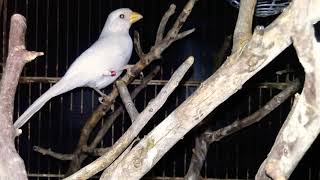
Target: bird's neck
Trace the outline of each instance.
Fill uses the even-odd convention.
[[[102,32],[99,37],[99,39],[107,37],[114,37],[125,36],[129,36],[129,32],[128,31],[126,32],[121,32],[123,31],[119,32],[106,31],[102,31]]]
[[[130,24],[113,22],[113,21],[111,22],[107,21],[104,26],[101,33],[101,36],[112,34],[113,35],[125,35],[129,34],[129,32]]]

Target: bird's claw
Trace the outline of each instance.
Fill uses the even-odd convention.
[[[102,104],[103,104],[107,105],[109,101],[110,102],[112,103],[110,106],[111,111],[114,112],[115,107],[113,103],[113,101],[109,96],[105,95],[106,96],[102,96],[98,98],[99,102]]]
[[[144,77],[144,73],[142,72],[140,72],[139,77],[141,79],[145,78]]]
[[[112,100],[108,95],[104,95],[98,98],[98,99],[101,104],[107,104],[108,102],[112,102]]]

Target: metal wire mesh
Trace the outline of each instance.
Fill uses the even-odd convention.
[[[255,16],[260,17],[265,17],[275,15],[281,13],[284,8],[288,6],[291,1],[292,0],[257,0],[257,2],[255,12]],[[231,5],[237,8],[239,8],[240,4],[240,0],[227,0]]]

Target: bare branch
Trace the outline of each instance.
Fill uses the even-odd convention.
[[[192,28],[192,29],[182,32],[178,34],[175,40],[178,40],[183,38],[187,36],[195,31],[195,28]]]
[[[18,14],[14,14],[11,18],[11,22],[9,36],[9,42],[8,55],[5,66],[0,85],[0,131],[0,175],[0,179],[27,179],[27,175],[23,161],[17,152],[15,148],[14,138],[22,131],[14,129],[13,124],[13,111],[14,99],[16,90],[21,72],[25,64],[30,60],[35,58],[44,53],[40,53],[26,50],[25,47],[26,20],[23,16]]]
[[[67,174],[69,174],[76,171],[80,169],[81,167],[82,162],[86,159],[88,155],[87,155],[86,151],[89,152],[94,150],[101,141],[109,129],[117,118],[119,116],[123,113],[124,109],[123,106],[121,106],[115,110],[105,121],[103,125],[99,131],[98,132],[94,139],[89,146],[86,144],[78,144],[78,146],[76,150],[75,150],[73,154],[75,154],[74,158],[70,164],[69,167]],[[156,66],[148,75],[144,77],[140,85],[135,88],[131,94],[131,97],[134,98],[146,87],[147,87],[148,82],[152,80],[160,70],[160,66]]]
[[[292,34],[293,43],[300,61],[304,68],[305,74],[305,81],[303,90],[300,96],[296,95],[295,103],[282,127],[268,156],[259,168],[256,178],[264,180],[271,179],[288,179],[300,160],[304,155],[320,132],[320,89],[318,88],[320,83],[320,66],[319,62],[320,56],[320,43],[316,41],[313,25],[313,16],[311,8],[314,0],[303,1],[301,0],[295,0],[292,5],[295,9],[295,16],[293,16],[294,28]]]
[[[142,49],[141,44],[140,36],[138,31],[134,31],[134,45],[136,52],[141,60],[142,59],[143,59],[145,54],[144,53]]]
[[[300,82],[297,78],[296,80],[289,84],[287,88],[275,96],[269,101],[261,108],[249,116],[243,119],[234,121],[233,123],[227,126],[214,131],[209,128],[198,137],[196,138],[196,142],[195,147],[193,150],[193,155],[190,164],[189,169],[185,177],[186,179],[190,179],[195,178],[200,176],[200,172],[208,150],[210,144],[214,142],[219,141],[222,139],[251,125],[258,122],[275,109],[286,100],[290,97],[296,92],[297,92],[300,86]]]
[[[67,160],[71,160],[75,157],[74,156],[73,154],[64,154],[55,152],[50,149],[51,148],[47,149],[37,146],[35,146],[34,145],[33,150],[43,155],[47,155],[53,157],[53,158],[65,161]]]
[[[109,166],[113,162],[130,144],[133,140],[139,133],[142,129],[153,116],[162,106],[170,95],[178,85],[189,68],[190,68],[194,61],[193,57],[189,57],[176,71],[172,76],[168,83],[163,87],[157,97],[152,100],[145,109],[141,112],[133,123],[129,128],[111,148],[108,152],[99,158],[94,161],[66,179],[77,179],[81,178],[85,179],[90,177]]]
[[[98,145],[99,141],[100,143],[105,134],[111,126],[116,118],[117,117],[122,113],[123,109],[123,107],[121,106],[112,114],[104,124],[102,128],[100,129],[95,138],[89,147],[94,148]],[[141,90],[147,87],[148,82],[152,80],[160,70],[160,68],[158,65],[153,71],[144,78],[143,79],[141,85],[140,85],[133,90],[131,94],[131,97],[134,98],[141,92]]]
[[[105,169],[100,178],[100,180],[108,179],[110,177],[114,170],[118,165],[124,158],[129,152],[132,148],[133,144],[136,144],[134,143],[140,140],[140,138],[138,138],[132,142],[128,147],[114,162],[106,169]]]
[[[233,37],[233,46],[232,51],[233,53],[238,50],[242,48],[251,38],[252,32],[252,24],[253,16],[255,9],[256,1],[258,0],[240,0],[240,5],[238,17]]]
[[[176,8],[175,4],[171,4],[169,8],[166,12],[162,18],[160,23],[158,29],[156,37],[156,41],[155,44],[159,44],[163,39],[165,28],[169,19],[174,13]]]
[[[165,39],[168,39],[173,38],[177,36],[181,28],[186,20],[190,14],[195,4],[198,0],[189,0],[182,11],[179,15],[179,16],[175,22],[173,26],[169,31],[166,36]]]
[[[125,83],[124,82],[120,80],[121,81],[117,81],[116,84],[122,100],[125,107],[130,117],[132,122],[135,120],[139,113],[136,108],[131,97],[127,87]]]

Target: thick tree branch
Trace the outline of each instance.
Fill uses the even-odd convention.
[[[303,90],[301,95],[296,95],[295,103],[282,127],[268,156],[259,168],[256,178],[261,180],[274,179],[280,180],[284,179],[288,179],[300,160],[304,155],[320,132],[320,91],[319,87],[320,83],[320,43],[316,41],[314,34],[313,21],[312,6],[315,1],[309,0],[305,1],[301,0],[295,0],[292,6],[295,10],[295,17],[292,21],[294,25],[292,37],[294,43],[293,43],[300,61],[304,68],[305,72],[305,81]]]
[[[132,122],[135,120],[139,113],[137,110],[131,97],[128,89],[125,83],[124,82],[120,80],[121,81],[117,81],[116,84],[122,100],[125,107],[130,117]]]
[[[172,76],[167,84],[163,87],[159,93],[154,99],[150,101],[147,107],[141,112],[133,123],[125,133],[117,141],[106,154],[105,154],[80,170],[66,179],[70,180],[73,179],[85,179],[89,178],[97,173],[102,170],[108,167],[130,144],[139,133],[142,129],[153,116],[163,105],[166,101],[169,96],[174,90],[182,79],[184,75],[191,66],[194,61],[193,57],[189,57],[175,72]]]
[[[189,131],[201,121],[220,104],[240,89],[245,82],[269,63],[280,53],[292,43],[291,39],[291,35],[294,28],[292,22],[295,17],[295,7],[290,6],[276,20],[265,29],[261,27],[256,28],[254,34],[247,44],[239,50],[235,51],[217,71],[210,77],[189,97],[164,120],[136,145],[129,153],[122,162],[118,165],[113,174],[118,179],[139,179],[155,165],[165,153],[185,135]],[[312,7],[314,11],[316,11],[316,7]]]
[[[201,169],[206,157],[207,152],[210,144],[214,142],[219,141],[223,138],[228,136],[245,128],[253,124],[258,122],[275,109],[287,99],[292,96],[296,92],[297,92],[300,86],[300,82],[298,79],[290,83],[288,87],[275,96],[269,101],[261,108],[249,116],[243,119],[234,121],[233,123],[227,126],[217,130],[213,131],[209,128],[205,131],[198,137],[196,139],[195,148],[193,149],[193,153],[190,164],[189,169],[184,179],[194,180],[199,178]]]
[[[0,165],[0,179],[14,179],[27,179],[27,175],[23,161],[17,152],[15,148],[14,139],[17,134],[18,136],[18,131],[15,130],[13,126],[13,110],[14,98],[20,74],[25,64],[38,56],[43,55],[43,53],[39,52],[27,51],[25,47],[26,20],[22,15],[16,14],[11,17],[11,23],[9,35],[9,42],[8,55],[5,66],[3,75],[1,79],[0,96]]]
[[[149,52],[145,54],[142,53],[142,49],[140,46],[138,47],[140,41],[136,39],[135,47],[139,50],[138,53],[140,59],[121,79],[126,85],[130,84],[134,79],[137,76],[141,73],[144,68],[148,66],[152,62],[160,58],[163,51],[175,41],[177,40],[177,34],[191,12],[194,4],[197,0],[189,0],[183,11],[180,14],[176,21],[174,26],[169,30],[172,32],[176,32],[169,35],[167,34],[165,38],[162,39],[159,43],[152,46]],[[113,103],[115,99],[119,94],[118,90],[114,87],[112,91],[108,96],[109,97],[103,104],[99,105],[86,122],[83,128],[82,128],[78,144],[73,154],[81,154],[81,148],[86,146],[90,135],[93,129],[105,114],[110,107]],[[76,171],[74,170],[78,170],[73,168],[73,162],[72,162],[68,171],[68,175]]]
[[[133,145],[138,141],[141,139],[139,138],[137,138],[137,139],[133,141],[121,155],[106,169],[105,169],[100,178],[100,180],[104,180],[109,178],[113,172],[114,170],[118,165],[130,151],[131,150]]]

